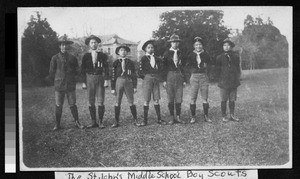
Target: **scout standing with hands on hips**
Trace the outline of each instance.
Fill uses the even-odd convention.
[[[190,108],[192,116],[190,123],[195,123],[196,121],[195,115],[196,113],[196,103],[199,89],[200,89],[200,93],[203,101],[203,108],[205,120],[207,122],[212,122],[210,118],[209,120],[208,113],[209,105],[208,101],[208,97],[209,81],[207,73],[208,73],[208,67],[211,63],[210,57],[209,55],[203,48],[204,43],[201,37],[195,37],[194,42],[194,50],[193,52],[189,54],[188,59],[187,66],[191,74],[190,80],[191,90],[190,89],[191,97]]]
[[[120,109],[123,95],[124,91],[128,100],[129,106],[130,104],[130,109],[134,119],[134,125],[140,126],[137,122],[137,114],[136,107],[134,104],[134,95],[137,91],[137,77],[134,62],[129,59],[125,56],[131,51],[129,47],[125,45],[119,45],[121,46],[117,47],[115,53],[120,56],[119,57],[118,59],[113,62],[112,76],[111,83],[111,93],[115,95],[116,95],[115,114],[115,123],[111,126],[114,128],[119,126],[119,121]]]
[[[237,88],[240,84],[240,73],[241,75],[240,60],[238,54],[232,51],[232,48],[234,48],[235,44],[231,41],[229,39],[225,39],[222,44],[223,44],[223,50],[224,52],[218,56],[217,55],[216,62],[216,74],[219,79],[219,81],[218,85],[220,88],[221,103],[222,119],[225,122],[229,121],[228,120],[226,115],[226,111],[227,101],[229,100],[230,119],[236,121],[240,120],[234,116],[235,102],[237,98]]]
[[[164,53],[163,63],[164,65],[164,79],[163,86],[166,87],[168,99],[168,106],[170,114],[170,118],[169,124],[173,124],[176,122],[180,123],[185,124],[186,122],[180,119],[182,98],[183,98],[183,88],[186,84],[187,78],[185,74],[185,67],[186,63],[182,52],[178,48],[180,40],[178,35],[173,34],[170,38],[169,42],[171,43],[171,48]],[[176,118],[175,120],[174,113],[174,106],[175,104],[176,114]]]
[[[148,117],[149,105],[151,98],[151,93],[154,101],[154,106],[157,116],[157,122],[160,124],[166,124],[166,122],[165,121],[161,119],[160,104],[159,105],[160,95],[160,91],[159,84],[161,77],[162,68],[162,64],[161,59],[160,59],[154,55],[154,40],[148,40],[143,44],[142,49],[147,53],[140,59],[139,77],[143,79],[143,84],[144,106],[144,119],[142,123],[141,122],[141,126],[143,126],[147,125]]]
[[[65,95],[67,96],[68,101],[72,115],[75,121],[76,126],[81,129],[85,128],[80,123],[78,119],[78,110],[76,104],[76,81],[75,76],[79,74],[80,72],[78,64],[77,58],[66,51],[69,49],[70,44],[73,44],[73,42],[68,40],[67,39],[66,35],[65,35],[59,39],[58,43],[60,50],[60,52],[52,57],[50,64],[49,75],[47,79],[52,81],[54,80],[55,91],[56,113],[55,111],[56,120],[56,124],[53,130],[57,130],[61,128],[60,124]]]
[[[103,53],[97,51],[98,45],[102,41],[97,37],[92,35],[85,40],[85,44],[90,47],[90,51],[84,55],[82,59],[81,72],[83,76],[84,82],[83,86],[87,86],[87,93],[89,104],[89,109],[92,121],[91,125],[87,126],[87,128],[91,128],[95,127],[104,128],[103,122],[103,118],[105,110],[104,102],[105,94],[105,89],[108,85],[109,72],[107,58],[109,57]],[[95,102],[97,98],[98,110],[99,120],[97,125],[96,118],[96,109]]]

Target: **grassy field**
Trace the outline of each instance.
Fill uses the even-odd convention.
[[[27,88],[22,90],[23,112],[23,130],[24,164],[28,167],[139,167],[162,166],[211,166],[244,165],[248,166],[283,165],[289,161],[288,121],[288,69],[243,71],[242,84],[238,89],[238,100],[236,104],[236,115],[240,118],[240,122],[231,122],[225,123],[221,121],[221,115],[219,89],[216,84],[211,84],[209,89],[210,115],[213,121],[212,123],[203,122],[202,109],[202,103],[199,96],[197,107],[198,122],[194,124],[161,126],[156,123],[156,117],[154,108],[152,103],[149,112],[149,125],[142,128],[133,126],[129,107],[126,98],[123,98],[123,103],[121,109],[121,128],[111,128],[114,116],[114,96],[110,95],[110,90],[106,90],[106,110],[104,123],[107,127],[103,130],[97,129],[88,129],[80,130],[75,128],[67,102],[65,102],[61,125],[65,128],[56,132],[51,131],[54,125],[55,114],[54,87],[36,88]],[[78,83],[77,96],[77,103],[80,119],[85,126],[91,122],[86,98],[86,91],[81,89]],[[189,85],[184,90],[184,101],[182,105],[182,118],[186,120],[190,119],[189,100]],[[135,101],[137,105],[138,117],[141,121],[143,113],[143,107],[141,81],[139,81],[138,92],[135,96]],[[161,103],[163,119],[168,116],[166,96],[166,91],[161,88],[162,99]]]

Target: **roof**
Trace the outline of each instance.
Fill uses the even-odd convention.
[[[105,45],[118,44],[137,45],[138,45],[138,43],[127,40],[120,37],[116,34],[108,34],[110,35],[105,35],[101,36],[97,35],[101,40],[101,45]],[[78,44],[82,46],[85,46],[85,42],[83,41],[88,37],[82,37],[80,38],[71,38],[71,40],[75,43],[73,44]]]
[[[116,34],[108,34],[110,35],[99,36],[102,41],[102,45],[118,44],[136,45],[138,45],[138,43],[127,40],[120,37]]]

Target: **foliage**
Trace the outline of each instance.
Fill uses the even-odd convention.
[[[265,22],[259,17],[254,19],[251,15],[248,15],[244,21],[244,28],[242,32],[237,34],[233,39],[236,44],[236,48],[240,49],[241,53],[242,61],[242,69],[256,69],[269,68],[288,67],[288,44],[285,36],[281,35],[280,31],[274,26],[270,18]]]
[[[44,79],[48,74],[51,57],[58,52],[57,39],[58,41],[57,34],[50,26],[46,18],[42,19],[40,13],[36,11],[36,16],[32,15],[29,22],[27,23],[28,25],[23,34],[22,41],[22,61],[21,59],[23,80],[24,84],[32,83],[37,84],[42,84]]]

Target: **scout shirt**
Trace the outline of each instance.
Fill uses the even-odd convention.
[[[74,91],[76,88],[76,80],[75,75],[79,75],[80,71],[76,57],[66,52],[65,53],[59,52],[59,53],[53,56],[50,63],[49,75],[51,79],[54,79],[54,84],[56,92],[57,91]]]
[[[229,52],[224,52],[218,56],[217,55],[216,62],[216,74],[219,79],[218,87],[226,89],[233,88],[237,88],[240,84],[240,71],[241,73],[240,64],[240,60],[238,54],[232,51],[227,51]]]
[[[140,61],[140,67],[138,73],[139,77],[143,79],[144,79],[145,75],[150,74],[154,74],[161,78],[161,75],[163,68],[162,60],[156,56],[154,55],[153,54],[154,60],[154,64],[151,64],[151,59],[150,54],[147,54],[143,56]]]
[[[111,90],[115,90],[117,78],[120,77],[126,78],[127,79],[132,80],[134,89],[135,88],[137,88],[137,74],[136,76],[135,66],[133,61],[127,58],[122,58],[124,59],[118,59],[113,62],[112,76],[111,81]],[[125,60],[125,71],[123,71],[122,66],[121,60]]]
[[[188,81],[187,76],[185,71],[186,61],[184,57],[183,52],[182,52],[178,49],[177,53],[178,57],[178,61],[177,66],[175,64],[173,58],[175,52],[172,50],[170,49],[166,51],[163,56],[163,80],[165,81],[167,80],[167,76],[169,71],[176,71],[181,72],[182,75],[184,79],[184,82],[186,82]]]
[[[109,67],[107,59],[108,59],[107,55],[101,52],[96,52],[96,55],[97,57],[94,63],[93,61],[92,52],[91,52],[84,54],[84,55],[82,59],[81,72],[81,74],[83,77],[84,82],[86,83],[86,74],[100,75],[104,75],[104,79],[107,80],[109,79]]]

